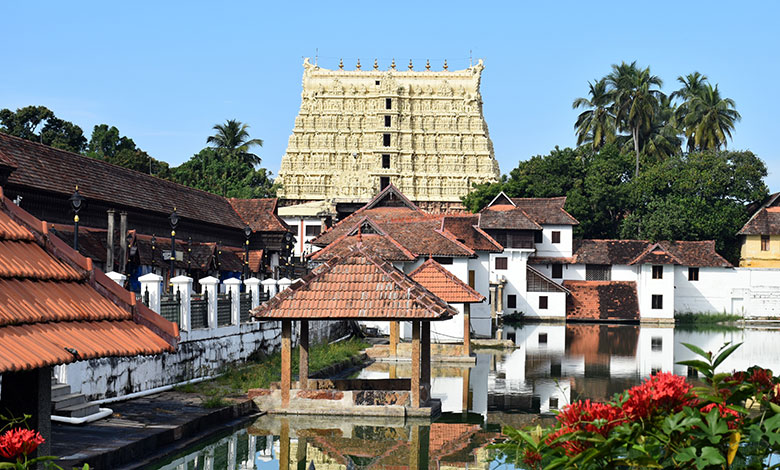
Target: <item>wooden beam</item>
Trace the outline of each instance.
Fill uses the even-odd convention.
[[[308,389],[309,363],[309,322],[305,320],[301,320],[300,324],[299,341],[299,385],[300,389]]]
[[[419,320],[413,320],[411,366],[411,407],[420,408],[420,383],[421,373],[420,369],[421,361],[421,349],[420,345],[421,325]]]
[[[399,341],[399,334],[400,322],[396,321],[390,321],[389,355],[392,356],[397,356],[397,348]]]
[[[291,337],[292,335],[291,320],[282,320],[281,357],[281,382],[282,408],[287,408],[289,405],[290,397],[292,361],[291,360]]]
[[[430,321],[421,321],[421,381],[422,387],[425,391],[423,398],[426,401],[430,399],[431,379],[431,326]]]
[[[463,347],[462,352],[463,356],[469,357],[471,353],[470,346],[470,304],[465,302],[464,307],[463,342]]]

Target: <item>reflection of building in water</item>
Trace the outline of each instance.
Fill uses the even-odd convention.
[[[756,365],[776,371],[780,370],[780,354],[778,354],[778,330],[774,328],[754,328],[740,329],[734,328],[729,330],[717,332],[707,331],[675,330],[674,341],[674,362],[698,358],[694,353],[684,347],[682,343],[694,344],[706,351],[717,352],[725,343],[742,344],[718,369],[719,372],[730,372],[734,370],[744,370],[751,366]],[[674,364],[674,372],[679,375],[691,375],[695,372],[686,366]]]
[[[190,468],[217,469],[253,469],[260,466],[264,462],[271,462],[271,450],[273,443],[273,436],[257,436],[248,434],[246,430],[241,430],[201,448],[196,451],[177,458],[160,467],[160,470],[186,470]]]

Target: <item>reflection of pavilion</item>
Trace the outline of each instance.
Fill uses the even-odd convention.
[[[349,423],[337,423],[322,417],[272,417],[267,415],[258,419],[248,430],[251,435],[279,435],[277,456],[280,469],[383,469],[387,470],[464,468],[489,469],[489,464],[486,446],[499,434],[484,431],[479,425],[459,423],[430,423],[422,421],[413,421],[361,418],[350,419]]]

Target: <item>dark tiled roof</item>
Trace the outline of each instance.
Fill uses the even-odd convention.
[[[520,209],[521,209],[533,220],[538,224],[559,225],[578,225],[578,221],[567,212],[564,209],[566,197],[554,197],[552,198],[511,198],[512,202]]]
[[[417,257],[405,249],[387,234],[368,234],[354,235],[346,234],[337,240],[312,255],[311,259],[315,261],[325,261],[337,256],[343,256],[348,255],[353,247],[361,243],[386,261],[412,261]]]
[[[178,328],[142,305],[136,304],[134,295],[124,290],[98,270],[93,270],[91,260],[78,254],[58,238],[49,234],[47,226],[10,202],[0,191],[0,245],[2,249],[0,265],[0,372],[32,369],[50,365],[67,363],[75,360],[109,356],[130,356],[173,351],[178,340]],[[78,353],[78,357],[64,349],[73,347]]]
[[[451,303],[477,303],[483,301],[485,297],[463,282],[433,259],[431,257],[409,274],[409,277],[446,302]]]
[[[450,233],[459,241],[470,248],[471,250],[478,251],[499,252],[503,251],[503,247],[485,232],[478,227],[479,219],[479,215],[473,215],[459,216],[447,215],[442,218],[442,230],[446,230]]]
[[[229,201],[234,210],[241,218],[254,232],[286,232],[290,231],[290,227],[276,214],[277,206],[277,198],[245,199],[230,198]]]
[[[142,211],[151,211],[167,216],[175,206],[180,217],[218,225],[243,229],[244,223],[226,199],[220,196],[191,188],[95,159],[7,135],[0,132],[0,154],[15,159],[18,168],[9,176],[8,184],[22,186],[57,193],[66,198],[70,196],[78,184],[80,194],[89,200],[100,200],[116,205],[136,208]]]
[[[500,204],[486,207],[480,212],[479,227],[484,230],[490,229],[503,230],[542,230],[542,227],[536,222],[523,210],[508,204]]]
[[[652,245],[639,256],[630,264],[676,264],[685,266],[702,267],[733,267],[733,265],[716,252],[714,239],[704,241],[662,241]]]
[[[355,247],[349,256],[333,258],[317,268],[287,289],[252,311],[252,315],[259,319],[363,319],[390,320],[399,319],[442,320],[450,318],[458,313],[443,301],[386,261],[362,247]]]
[[[636,283],[632,281],[582,281],[566,280],[563,284],[569,291],[571,295],[567,297],[567,320],[598,320],[603,321],[612,320],[631,321],[639,319],[639,307],[636,287]]]
[[[250,250],[249,255],[249,270],[254,273],[262,272],[264,268],[263,262],[264,250]]]
[[[577,264],[603,264],[628,265],[647,249],[651,242],[644,240],[589,240],[574,240],[573,255]]]
[[[741,229],[737,235],[776,235],[780,234],[780,207],[777,206],[780,204],[780,193],[774,193],[768,197],[766,201],[756,210],[748,221]]]

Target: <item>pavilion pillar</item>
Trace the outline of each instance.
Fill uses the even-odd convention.
[[[408,466],[410,470],[427,470],[429,467],[429,450],[430,430],[430,426],[411,425],[410,433],[409,458]]]
[[[470,367],[464,367],[462,371],[462,412],[466,413],[470,410],[471,406],[471,402],[469,394],[470,371]]]
[[[421,324],[420,320],[414,320],[412,323],[412,340],[411,363],[411,407],[420,408],[420,385],[421,373],[420,369],[421,361],[421,349],[420,345],[421,329]]]
[[[290,437],[289,422],[287,418],[281,418],[279,441],[279,470],[289,470],[290,464]],[[289,324],[290,320],[282,320]]]
[[[290,397],[292,361],[291,360],[291,343],[292,329],[291,320],[287,319],[283,319],[282,322],[281,355],[281,402],[282,408],[287,408],[289,405]]]
[[[421,321],[421,380],[422,388],[425,392],[423,397],[426,401],[430,398],[431,380],[431,326],[430,321]]]
[[[389,354],[392,357],[397,356],[397,348],[399,341],[399,336],[400,322],[396,321],[390,321]]]
[[[464,311],[463,338],[463,342],[462,355],[468,357],[469,357],[471,353],[470,346],[470,304],[465,302],[464,307]]]
[[[308,389],[309,363],[309,322],[305,320],[300,320],[300,329],[298,341],[299,343],[299,389]]]

